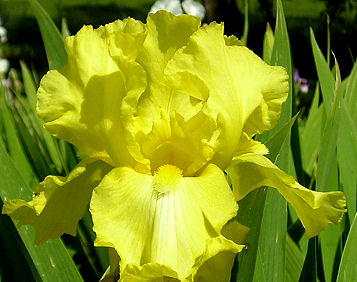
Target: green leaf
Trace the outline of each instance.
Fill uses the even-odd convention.
[[[36,92],[36,86],[33,79],[32,75],[24,62],[20,62],[22,71],[24,84],[25,88],[25,92],[31,107],[30,106],[31,110],[28,114],[31,121],[33,128],[38,134],[41,140],[44,147],[48,152],[49,156],[54,164],[58,173],[60,174],[64,171],[68,172],[67,167],[62,158],[55,140],[43,126],[43,122],[37,117],[36,110],[37,97]],[[30,131],[33,129],[27,126],[28,130]]]
[[[346,91],[345,97],[346,103],[350,112],[350,113],[354,113],[355,117],[357,117],[357,60],[354,64],[353,68],[347,82]],[[352,120],[356,120],[355,118]]]
[[[357,274],[357,218],[357,214],[356,214],[353,221],[346,243],[343,253],[337,278],[337,282],[344,282],[355,281]]]
[[[248,17],[249,15],[248,9],[249,5],[249,2],[250,1],[246,0],[244,2],[244,25],[243,34],[241,38],[242,43],[246,46],[248,37],[249,23]]]
[[[357,86],[356,82],[357,78],[357,62],[355,64],[347,82],[345,97],[341,102],[341,119],[339,129],[337,144],[337,156],[339,164],[339,169],[344,192],[347,199],[347,210],[350,222],[352,222],[357,209],[357,145],[357,116],[356,112],[357,108]]]
[[[300,142],[301,142],[301,146],[302,160],[304,171],[313,177],[313,171],[315,167],[316,169],[316,164],[320,146],[320,139],[322,127],[322,121],[323,107],[319,105],[319,85],[317,84],[312,104],[310,108],[309,114],[306,121],[305,126],[302,130]]]
[[[14,119],[9,109],[5,96],[5,88],[0,83],[0,103],[2,119],[4,124],[5,134],[5,139],[7,143],[7,147],[9,153],[13,159],[16,166],[21,173],[25,180],[27,184],[29,184],[36,180],[33,170],[26,155],[22,144],[19,139],[18,132],[17,132]]]
[[[50,240],[40,245],[34,245],[35,230],[31,226],[26,225],[17,228],[19,234],[26,248],[24,255],[30,259],[29,263],[33,262],[34,268],[30,268],[37,273],[33,273],[33,277],[41,277],[41,281],[46,281],[50,282],[55,281],[83,281],[74,263],[71,259],[65,247],[60,239]],[[2,169],[0,173],[0,181],[1,185],[0,190],[0,194],[2,201],[15,198],[30,199],[32,194],[31,190],[25,182],[8,155],[4,150],[4,148],[0,147],[0,162]],[[21,277],[21,273],[19,273],[19,277]]]
[[[61,31],[62,37],[63,39],[71,35],[69,30],[68,27],[67,21],[66,18],[62,18],[61,25]]]
[[[19,137],[23,144],[24,148],[33,168],[40,179],[42,179],[49,174],[55,174],[54,166],[51,161],[47,154],[44,152],[44,148],[39,143],[35,136],[31,134],[31,127],[29,124],[28,117],[25,112],[21,111],[22,109],[18,106],[13,112],[13,116],[16,117],[16,126],[18,133]]]
[[[256,281],[261,281],[264,279],[267,281],[282,281],[285,276],[285,254],[287,222],[287,207],[286,200],[274,189],[269,189],[267,192],[260,233],[259,247],[260,259],[262,260],[263,276],[254,276]],[[286,69],[289,76],[289,85],[293,85],[292,80],[292,69],[289,39],[285,19],[282,3],[278,0],[277,3],[277,9],[276,22],[274,36],[275,36],[271,60],[271,64],[283,66]],[[290,134],[288,134],[280,149],[279,156],[276,160],[276,164],[283,170],[288,173],[292,171],[290,159],[291,155],[290,144]],[[292,111],[292,101],[295,101],[293,97],[292,87],[290,87],[288,97],[282,108],[281,116],[276,127],[270,132],[270,136],[282,129],[287,122],[291,119]]]
[[[339,124],[340,114],[340,106],[342,94],[342,91],[340,87],[340,81],[337,80],[335,85],[334,96],[324,127],[320,140],[320,155],[318,165],[317,177],[316,182],[317,190],[322,191],[329,191],[333,188],[328,188],[329,185],[328,180],[330,172],[336,152],[337,137]],[[334,187],[335,189],[338,187]]]
[[[317,43],[312,29],[310,29],[310,37],[313,53],[314,59],[321,88],[323,98],[326,109],[326,113],[330,112],[331,105],[333,101],[333,98],[335,86],[335,82],[334,78],[324,57]]]
[[[36,86],[33,80],[32,74],[31,73],[24,62],[22,61],[20,61],[21,71],[22,71],[23,81],[25,92],[32,110],[35,112],[36,110],[37,97],[36,92]]]
[[[353,121],[351,114],[348,110],[345,100],[341,100],[341,118],[339,128],[338,138],[337,143],[337,156],[338,160],[341,179],[343,186],[343,190],[346,196],[347,200],[347,208],[350,221],[351,223],[355,214],[357,210],[356,205],[357,201],[357,133],[356,122]]]
[[[285,281],[289,282],[298,281],[301,272],[303,267],[304,261],[304,255],[299,248],[291,238],[288,234],[286,237],[286,266]]]
[[[265,144],[269,150],[269,154],[268,157],[271,161],[275,163],[278,159],[280,150],[284,142],[289,135],[292,127],[294,123],[300,114],[302,112],[299,112],[284,125],[280,128],[278,132],[277,132],[271,137],[267,140]]]
[[[304,263],[303,268],[300,275],[299,281],[303,282],[307,281],[312,282],[316,282],[317,280],[317,237],[314,237],[309,240],[308,244],[308,248]]]
[[[237,214],[238,221],[243,224],[250,227],[251,229],[247,236],[245,244],[249,246],[247,250],[243,250],[242,252],[238,254],[239,269],[238,270],[236,281],[253,281],[254,274],[258,275],[259,264],[260,262],[258,254],[258,246],[260,235],[260,231],[262,223],[262,217],[266,196],[267,188],[260,188],[254,191],[253,191],[239,201],[239,211]]]
[[[256,192],[249,194],[246,198],[239,202],[240,208],[238,215],[238,220],[251,228],[251,232],[247,236],[248,251],[238,255],[239,269],[236,281],[283,281],[285,276],[285,251],[286,241],[287,207],[286,202],[278,192],[272,189],[259,188]],[[271,63],[275,65],[280,65],[286,68],[290,79],[290,85],[292,85],[292,73],[290,47],[283,9],[281,1],[277,1],[277,14],[275,32],[275,38],[272,53]],[[264,142],[281,129],[291,118],[293,95],[290,87],[288,99],[283,106],[280,120],[274,129],[259,136],[258,139]],[[277,161],[278,166],[287,172],[291,171],[289,168],[291,155],[290,148],[290,134],[283,143],[280,152],[281,156]]]
[[[274,35],[269,23],[267,23],[266,30],[265,35],[264,33],[263,48],[263,59],[266,63],[270,64],[272,52],[272,50],[274,43]]]
[[[58,69],[65,65],[67,61],[67,55],[65,51],[64,46],[63,40],[61,35],[54,23],[46,11],[42,7],[37,0],[28,0],[36,17],[44,43],[48,62],[50,69]]]
[[[336,82],[333,100],[325,124],[320,141],[320,150],[317,170],[316,185],[316,191],[331,191],[338,190],[339,186],[338,178],[337,155],[336,149],[338,132],[340,117],[340,106],[343,88],[340,86],[338,65],[336,62],[337,69]],[[322,261],[323,261],[325,277],[327,281],[332,281],[334,270],[334,264],[336,252],[341,235],[340,226],[331,225],[326,228],[319,236],[321,243]]]
[[[0,238],[1,242],[0,247],[0,252],[1,254],[0,259],[1,281],[42,281],[35,267],[33,262],[29,256],[23,243],[13,223],[10,218],[4,215],[0,215]],[[2,206],[2,202],[0,198],[0,207]]]

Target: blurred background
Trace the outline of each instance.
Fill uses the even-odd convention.
[[[327,43],[327,22],[330,21],[331,47],[336,56],[341,67],[343,78],[351,70],[356,54],[357,18],[357,1],[353,0],[282,0],[287,20],[293,58],[293,63],[302,77],[312,79],[316,77],[309,36],[309,27],[313,28],[319,45],[326,57]],[[10,63],[11,67],[20,69],[19,61],[22,60],[36,70],[40,78],[48,69],[45,53],[40,32],[27,0],[0,0],[0,16],[2,20],[2,25],[7,31],[7,42],[2,44],[2,58],[6,58]],[[70,33],[74,34],[85,24],[90,24],[95,27],[129,16],[144,21],[155,0],[38,0],[54,20],[58,27],[67,25]],[[225,31],[227,35],[233,34],[240,38],[243,32],[245,4],[245,0],[204,0],[199,2],[205,7],[206,12],[202,22],[207,23],[212,21],[225,22]],[[247,46],[261,56],[262,48],[262,41],[267,22],[274,25],[275,11],[275,0],[248,0],[249,28]]]

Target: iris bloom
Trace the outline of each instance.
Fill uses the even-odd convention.
[[[251,191],[261,186],[275,187],[295,209],[309,237],[314,236],[330,223],[338,223],[345,211],[345,198],[341,192],[321,193],[307,190],[263,156],[269,152],[264,145],[252,139],[255,134],[271,129],[279,118],[282,103],[286,100],[288,89],[288,75],[283,67],[269,66],[232,36],[223,36],[223,24],[212,23],[202,27],[198,18],[187,15],[175,16],[167,12],[161,11],[149,15],[145,24],[130,18],[114,22],[94,30],[91,26],[84,26],[77,35],[66,38],[65,47],[69,61],[62,69],[49,71],[42,79],[38,93],[38,114],[45,122],[45,126],[53,135],[77,146],[82,160],[67,177],[48,176],[36,189],[32,201],[14,200],[6,202],[3,211],[24,224],[33,224],[37,230],[37,243],[66,233],[75,235],[77,224],[89,202],[96,235],[95,245],[112,248],[119,256],[121,281],[148,281],[160,277],[169,277],[185,281],[227,281],[235,254],[244,247],[222,235],[222,227],[237,214],[237,202]],[[232,189],[227,183],[224,171],[231,177]],[[234,222],[229,229],[235,231]]]

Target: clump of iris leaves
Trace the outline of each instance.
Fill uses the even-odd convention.
[[[316,68],[316,83],[310,85],[314,91],[311,107],[305,109],[304,115],[298,114],[296,105],[299,98],[299,85],[290,88],[289,97],[283,108],[281,118],[276,128],[258,137],[270,150],[280,168],[295,176],[300,183],[311,189],[322,187],[323,191],[342,190],[346,194],[348,211],[339,226],[330,226],[317,237],[308,240],[295,213],[275,191],[262,187],[239,202],[238,221],[252,228],[246,240],[247,249],[238,255],[233,267],[231,281],[353,281],[357,274],[357,222],[356,218],[357,178],[357,69],[356,63],[348,76],[342,80],[338,61],[328,49],[325,60],[311,28],[310,33],[311,50]],[[6,76],[1,78],[7,85],[0,84],[0,208],[5,200],[14,198],[31,199],[33,187],[48,174],[65,175],[79,162],[75,150],[71,145],[49,135],[36,115],[36,91],[38,83],[37,73],[21,61],[21,74],[13,70]],[[98,281],[109,265],[106,249],[93,247],[94,236],[91,219],[88,210],[79,225],[76,237],[66,236],[38,245],[34,244],[34,229],[28,225],[19,227],[6,215],[0,215],[0,281]],[[274,31],[268,27],[263,40],[263,58],[268,64],[285,66],[290,76],[290,85],[294,85],[292,59],[282,3],[278,0],[275,27]],[[66,60],[66,54],[63,47],[63,37],[46,12],[36,0],[29,0],[39,25],[45,48],[50,69],[62,67]],[[67,34],[66,30],[62,30],[62,34]]]

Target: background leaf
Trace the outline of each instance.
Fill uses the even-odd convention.
[[[47,57],[50,70],[51,69],[58,69],[62,67],[67,61],[67,55],[65,51],[62,37],[60,33],[50,17],[47,13],[37,1],[38,0],[28,0],[36,17],[44,43]]]
[[[29,226],[22,226],[17,228],[17,230],[26,248],[23,252],[24,257],[30,259],[26,262],[30,265],[34,264],[34,268],[30,267],[33,272],[33,277],[41,277],[41,281],[83,281],[75,265],[62,242],[61,239],[50,240],[40,245],[34,245],[35,230]],[[32,194],[31,188],[26,184],[14,165],[12,161],[2,147],[0,147],[0,163],[2,168],[2,172],[0,175],[0,181],[1,185],[0,194],[2,201],[15,198],[30,199]],[[7,236],[12,236],[9,229]]]
[[[337,282],[345,282],[354,281],[357,276],[357,255],[356,257],[357,249],[357,214],[356,214],[351,227],[342,257],[340,266],[337,278]]]

